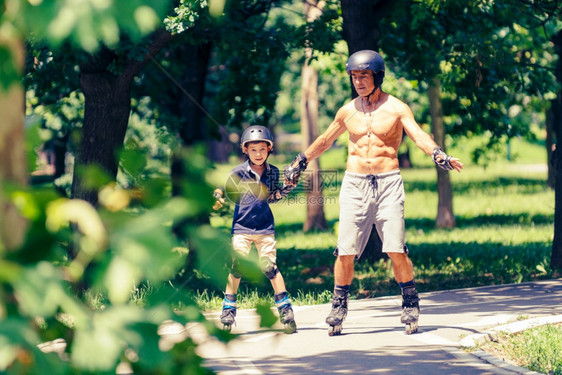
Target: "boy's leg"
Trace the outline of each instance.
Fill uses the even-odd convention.
[[[241,281],[241,277],[236,277],[231,272],[228,276],[227,280],[227,284],[225,290],[225,294],[232,294],[236,295]]]
[[[222,303],[222,310],[220,320],[223,325],[224,330],[230,331],[231,327],[235,322],[235,318],[237,309],[237,299],[236,294],[225,293],[224,299]]]
[[[236,296],[240,283],[242,275],[239,269],[239,264],[237,259],[235,256],[232,260],[231,269],[227,279],[227,284],[225,290],[225,297],[222,303],[222,311],[220,319],[224,329],[230,331],[231,327],[235,322],[235,318],[237,309],[237,296]],[[247,256],[250,250],[251,241],[246,235],[234,235],[232,241],[234,251],[242,256]]]
[[[274,235],[255,236],[255,243],[259,256],[260,266],[264,274],[270,281],[275,293],[274,297],[276,305],[278,309],[280,319],[284,326],[285,333],[290,334],[296,332],[297,328],[294,319],[294,314],[285,284],[284,279],[276,264],[276,252]]]
[[[270,279],[270,282],[273,288],[275,294],[279,294],[283,292],[286,292],[286,287],[284,281],[284,279],[280,271],[278,271],[273,279]]]

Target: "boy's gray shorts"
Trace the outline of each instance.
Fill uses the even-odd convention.
[[[386,253],[391,252],[402,253],[407,252],[405,245],[404,207],[405,197],[403,183],[399,170],[373,175],[358,174],[346,171],[342,183],[339,200],[340,205],[338,245],[334,255],[355,255],[356,260],[360,257],[364,250],[370,235],[373,225],[375,225],[383,245],[382,251]]]

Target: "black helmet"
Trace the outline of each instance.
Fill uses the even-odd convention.
[[[272,148],[274,143],[270,132],[265,126],[257,125],[253,125],[245,129],[241,137],[241,147],[245,147],[248,142],[261,141],[267,142]]]
[[[385,71],[385,67],[383,58],[376,52],[372,50],[361,50],[352,54],[349,58],[346,64],[346,70],[349,75],[352,70],[371,70],[375,74]]]

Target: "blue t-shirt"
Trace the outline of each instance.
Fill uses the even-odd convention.
[[[270,194],[279,188],[279,169],[272,165],[266,163],[266,168],[260,177],[252,170],[248,161],[246,161],[233,169],[227,183],[226,188],[227,196],[233,200],[236,204],[235,206],[231,234],[274,234],[274,218],[268,202],[268,198]]]

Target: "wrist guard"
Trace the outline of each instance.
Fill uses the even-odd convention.
[[[273,203],[277,202],[288,195],[294,188],[295,186],[283,184],[282,188],[278,188],[271,193],[268,198],[268,203]]]
[[[308,163],[307,159],[304,153],[299,153],[290,165],[284,167],[284,178],[289,182],[296,185],[300,176],[302,172],[306,170]]]
[[[432,158],[434,163],[441,168],[445,170],[450,170],[454,169],[450,162],[451,156],[446,154],[441,147],[435,147],[433,151],[433,153]]]

